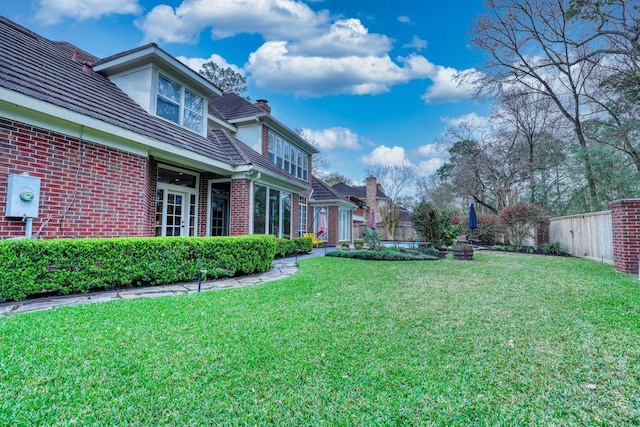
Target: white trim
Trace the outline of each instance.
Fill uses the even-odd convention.
[[[206,210],[207,219],[206,224],[206,231],[205,235],[211,237],[211,219],[212,213],[211,209],[212,189],[213,184],[224,183],[229,185],[229,191],[231,191],[231,179],[212,179],[208,181],[207,187]],[[230,235],[230,224],[231,208],[230,204],[231,200],[231,194],[227,198],[228,203],[227,208],[227,231]]]
[[[98,143],[102,145],[142,156],[152,155],[167,160],[196,165],[204,169],[213,168],[233,173],[246,171],[251,169],[251,165],[232,166],[186,149],[180,148],[167,143],[82,114],[5,88],[0,86],[0,116],[35,126],[62,133],[66,135]],[[12,102],[5,101],[10,98]]]
[[[200,178],[200,173],[187,169],[170,165],[162,164],[156,164],[156,172],[161,168],[177,172],[182,172],[194,176],[196,180],[195,184],[195,188],[186,187],[167,183],[162,183],[157,180],[157,173],[156,174],[156,185],[157,189],[163,189],[167,191],[178,192],[184,193],[188,195],[187,204],[187,213],[186,211],[187,219],[185,227],[187,232],[186,236],[190,236],[188,232],[189,228],[188,220],[189,216],[189,208],[191,203],[190,198],[191,195],[195,195],[194,224],[194,237],[198,236],[199,200]],[[166,204],[163,205],[163,220],[166,220]],[[162,234],[165,235],[165,227],[163,226]]]

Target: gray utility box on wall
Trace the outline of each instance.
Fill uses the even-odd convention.
[[[30,176],[26,173],[21,175],[9,175],[8,179],[7,198],[5,217],[34,218],[38,217],[40,193],[40,178]]]

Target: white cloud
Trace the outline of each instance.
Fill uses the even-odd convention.
[[[436,144],[425,144],[427,145],[420,146],[417,151],[420,156],[425,157],[441,156],[447,154],[447,148]]]
[[[420,175],[426,176],[430,175],[434,173],[441,167],[445,164],[445,160],[439,157],[435,157],[425,161],[421,161],[418,166],[417,170]]]
[[[404,16],[398,16],[398,21],[402,23],[412,23],[410,17],[402,15]]]
[[[197,72],[201,70],[203,64],[210,62],[213,62],[222,68],[231,68],[235,72],[244,75],[244,71],[240,68],[235,65],[228,63],[224,58],[217,54],[213,54],[208,58],[188,58],[184,56],[179,56],[175,58]]]
[[[428,44],[426,40],[421,39],[417,36],[413,36],[413,38],[411,42],[403,45],[402,47],[405,48],[414,48],[419,51],[426,48]]]
[[[373,56],[384,55],[392,48],[392,43],[386,36],[378,34],[370,34],[358,19],[345,19],[337,21],[331,25],[328,31],[321,35],[290,45],[292,54],[300,54],[307,56],[339,57],[350,56]]]
[[[453,118],[444,116],[440,118],[441,122],[450,126],[458,126],[464,123],[469,125],[480,126],[485,124],[488,122],[488,118],[479,115],[475,113],[470,113],[468,114]]]
[[[139,14],[142,9],[138,0],[38,0],[34,4],[36,20],[46,25],[55,25],[67,17],[80,20],[93,19],[97,19],[109,14]]]
[[[250,55],[243,69],[258,89],[311,97],[342,94],[357,95],[367,94],[372,95],[389,92],[393,86],[417,79],[429,79],[434,82],[421,97],[427,103],[439,103],[459,100],[470,95],[470,87],[458,87],[452,79],[457,70],[433,64],[425,57],[415,54],[404,57],[391,58],[392,40],[385,35],[370,33],[358,18],[332,20],[327,10],[316,12],[303,2],[294,0],[184,0],[176,7],[158,5],[135,23],[143,31],[146,41],[163,41],[177,43],[194,43],[204,29],[211,29],[212,38],[230,37],[242,33],[260,34],[266,41]],[[427,42],[415,36],[408,47],[420,50],[426,47]],[[410,22],[409,17],[399,17],[400,22]]]
[[[360,160],[366,165],[411,165],[411,162],[407,159],[404,147],[396,146],[390,148],[382,144],[381,146],[377,147],[369,154],[361,156]]]
[[[427,104],[434,104],[448,102],[454,102],[471,97],[473,87],[467,83],[460,83],[453,78],[460,72],[453,68],[440,66],[436,66],[435,72],[428,76],[433,81],[433,85],[428,87],[426,91],[421,97]],[[471,72],[474,70],[466,70],[464,72]]]
[[[267,42],[251,55],[245,69],[251,73],[253,82],[258,87],[281,92],[292,92],[298,95],[309,96],[321,96],[329,94],[377,94],[389,91],[391,85],[408,81],[416,72],[409,66],[403,68],[394,63],[387,55],[377,56],[347,56],[335,58],[331,57],[295,55],[291,54],[289,42]]]
[[[302,136],[313,144],[322,151],[327,151],[336,149],[351,150],[357,150],[361,148],[358,135],[356,133],[349,129],[341,127],[334,127],[321,130],[302,129]]]
[[[329,21],[328,11],[315,12],[303,2],[288,0],[185,0],[176,8],[165,5],[157,5],[145,16],[137,21],[138,27],[144,32],[146,41],[163,41],[179,43],[190,43],[196,41],[201,31],[206,28],[211,28],[211,33],[214,38],[226,38],[242,33],[260,34],[269,40],[279,39],[290,40],[318,35],[318,28]]]

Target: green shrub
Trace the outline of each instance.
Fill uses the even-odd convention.
[[[276,251],[276,256],[285,257],[303,253],[308,253],[312,251],[313,247],[312,243],[312,239],[307,237],[301,237],[303,238],[284,239],[280,239]]]
[[[198,270],[206,269],[208,278],[229,277],[241,274],[249,274],[270,270],[279,241],[273,236],[255,235],[234,237],[203,237],[76,239],[38,240],[32,239],[0,241],[0,301],[18,300],[41,293],[68,294],[92,290],[141,285],[154,285],[195,280]]]
[[[565,253],[562,243],[558,242],[548,242],[543,245],[541,249],[544,254],[561,254]]]
[[[433,255],[427,254],[417,251],[408,251],[388,250],[391,248],[387,248],[384,250],[377,251],[373,250],[358,250],[350,251],[338,249],[327,253],[326,256],[357,259],[364,260],[391,261],[406,261],[429,260],[435,260],[443,258]]]
[[[365,234],[363,241],[367,248],[374,251],[381,250],[383,247],[379,235],[377,231],[372,229],[366,229]]]

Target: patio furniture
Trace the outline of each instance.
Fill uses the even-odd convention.
[[[324,244],[324,241],[320,240],[317,239],[314,233],[303,233],[303,237],[307,237],[312,239],[312,244],[314,248],[319,247],[319,246]]]

